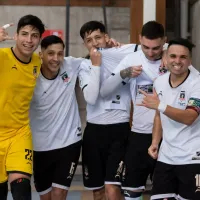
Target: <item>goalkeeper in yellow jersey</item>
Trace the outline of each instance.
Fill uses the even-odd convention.
[[[36,16],[30,15],[26,15],[19,20],[14,38],[9,37],[5,29],[13,24],[7,24],[0,28],[0,41],[14,39],[16,42],[15,46],[11,48],[4,48],[0,49],[0,129],[0,200],[6,200],[8,191],[7,182],[9,181],[11,188],[11,192],[14,200],[31,200],[31,191],[30,180],[32,172],[32,142],[31,131],[29,125],[29,107],[32,97],[34,88],[36,84],[36,80],[39,74],[41,65],[39,56],[34,53],[40,43],[41,37],[44,31],[44,25],[40,19]]]

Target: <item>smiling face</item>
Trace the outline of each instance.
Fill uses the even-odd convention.
[[[140,41],[142,50],[146,57],[148,59],[152,61],[156,60],[157,59],[161,56],[163,50],[163,46],[165,43],[165,39],[166,41],[165,37],[161,38],[153,39],[149,39],[144,36],[140,36]]]
[[[176,45],[174,44],[169,47],[167,51],[167,66],[171,74],[178,76],[183,76],[188,73],[188,68],[191,64],[191,56],[189,50],[184,46],[180,45]]]
[[[61,66],[64,59],[64,49],[63,44],[59,43],[57,43],[55,44],[49,45],[46,49],[42,49],[40,56],[42,60],[42,68],[45,68],[46,71],[48,71],[53,74],[57,73],[59,71],[60,67]]]
[[[34,27],[30,25],[27,25],[23,27],[19,30],[19,32],[15,34],[15,38],[16,42],[15,51],[20,60],[29,60],[31,57],[33,53],[37,48],[40,42],[40,34],[39,30]]]

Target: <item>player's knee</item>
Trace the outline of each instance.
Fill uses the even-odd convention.
[[[5,183],[0,183],[0,199],[3,200],[7,200],[8,188],[7,182],[3,182]]]
[[[137,192],[135,191],[124,190],[124,196],[125,200],[142,200],[143,199],[142,196],[142,192],[140,191]]]
[[[52,191],[51,192],[52,198],[55,199],[59,199],[57,200],[62,199],[66,199],[67,193],[69,191],[62,189],[53,187]]]
[[[14,200],[31,200],[31,189],[30,180],[25,178],[19,178],[19,179],[12,181],[10,185],[11,185],[11,192]]]
[[[112,200],[113,199],[120,199],[116,197],[122,196],[121,195],[121,190],[119,186],[118,185],[106,184],[105,190],[106,196],[107,198]]]
[[[99,189],[93,190],[93,194],[94,200],[101,199],[105,199],[105,188],[104,187]]]

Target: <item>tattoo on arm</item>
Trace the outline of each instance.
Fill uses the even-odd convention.
[[[132,73],[131,67],[130,67],[128,68],[127,68],[123,70],[120,71],[120,75],[122,79],[124,79],[128,77],[131,77]]]

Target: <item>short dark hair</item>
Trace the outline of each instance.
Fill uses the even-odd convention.
[[[147,23],[143,25],[141,33],[141,36],[147,37],[146,38],[151,40],[155,39],[162,38],[165,36],[165,33],[163,25],[155,21],[151,21],[147,22]]]
[[[40,34],[41,37],[42,35],[43,34],[45,30],[45,26],[41,20],[42,19],[40,19],[36,16],[32,15],[28,14],[30,15],[26,15],[20,18],[20,19],[17,26],[17,32],[18,34],[20,30],[23,26],[24,27],[28,25],[30,25],[36,28],[36,30],[37,28]]]
[[[173,45],[180,45],[186,47],[189,51],[191,55],[192,52],[192,48],[196,46],[187,39],[181,38],[176,38],[171,40],[168,42],[168,48]]]
[[[88,34],[89,34],[93,32],[93,31],[100,30],[101,33],[106,33],[106,29],[103,23],[102,23],[98,21],[90,21],[84,24],[83,25],[80,30],[80,35],[83,40],[84,40],[86,32]]]
[[[63,40],[59,37],[54,35],[49,35],[51,36],[48,36],[42,39],[41,44],[41,48],[43,49],[47,49],[48,47],[49,46],[53,44],[62,44],[63,46],[63,50],[65,47]]]

